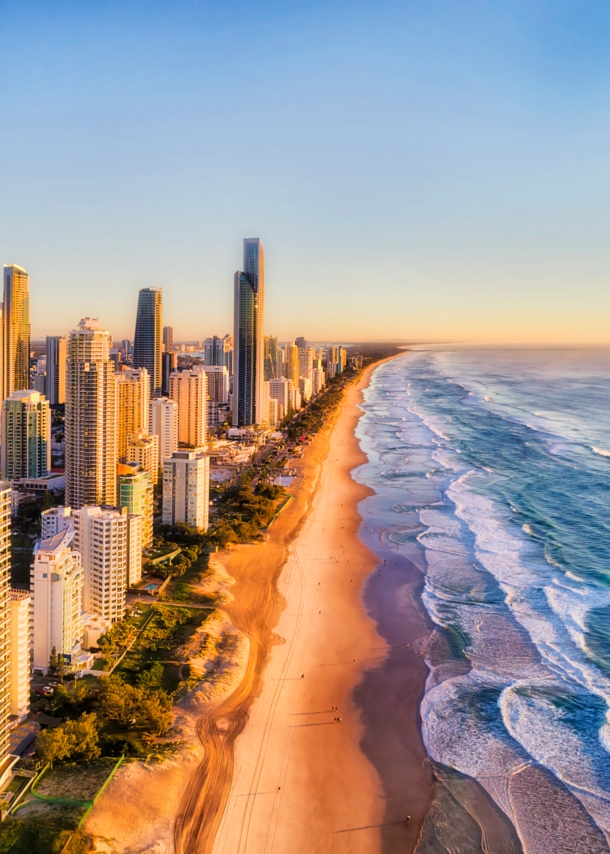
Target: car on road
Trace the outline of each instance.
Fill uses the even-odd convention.
[[[47,686],[36,688],[35,693],[45,696],[48,696],[52,694],[54,690],[52,686],[48,685]]]

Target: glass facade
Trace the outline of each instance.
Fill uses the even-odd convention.
[[[133,366],[137,368],[147,368],[150,379],[150,397],[159,397],[162,393],[162,288],[142,288],[139,293],[133,351]]]

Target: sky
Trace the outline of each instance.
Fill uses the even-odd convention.
[[[3,118],[0,151],[0,259],[26,268],[30,275],[32,337],[66,333],[85,315],[97,316],[116,338],[133,337],[138,288],[162,285],[165,323],[174,327],[175,341],[195,340],[232,330],[233,273],[241,266],[242,238],[260,236],[266,251],[266,332],[284,339],[442,341],[473,343],[610,343],[610,4],[605,0],[368,0],[200,0],[0,1],[0,103]]]

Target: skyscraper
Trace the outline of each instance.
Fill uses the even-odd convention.
[[[38,478],[48,475],[51,462],[51,428],[50,409],[48,401],[36,391],[14,391],[10,397],[4,401],[1,416],[1,460],[2,474],[5,479],[13,481],[28,477]]]
[[[139,294],[133,350],[133,366],[137,368],[147,368],[150,379],[150,398],[161,396],[162,374],[162,289],[158,287],[140,289]]]
[[[16,390],[25,390],[29,388],[30,323],[29,310],[29,277],[26,271],[15,265],[4,265],[3,343],[4,348],[3,369],[3,387],[2,398],[6,399]]]
[[[243,271],[236,272],[234,283],[234,377],[233,404],[233,425],[240,426],[262,423],[264,419],[262,411],[262,402],[264,374],[264,343],[263,339],[264,317],[264,252],[262,243],[259,238],[244,239],[244,256]]]
[[[170,353],[173,352],[173,327],[169,326],[165,326],[163,329],[163,343],[166,353]]]
[[[46,369],[47,373],[46,388],[46,395],[50,405],[64,404],[66,393],[66,371],[67,349],[68,338],[59,336],[49,336],[46,340]]]
[[[117,457],[116,414],[116,384],[113,362],[109,359],[110,334],[101,328],[96,320],[88,317],[81,320],[77,328],[71,332],[68,345],[65,432],[66,504],[76,510],[85,505],[116,505],[116,461]]]

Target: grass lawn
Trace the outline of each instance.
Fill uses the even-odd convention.
[[[41,795],[60,798],[86,800],[92,800],[111,772],[116,762],[115,758],[110,757],[96,760],[89,763],[70,763],[57,765],[45,773],[34,789]]]
[[[34,804],[34,806],[25,808],[15,816],[9,816],[0,826],[0,854],[60,854],[73,830],[75,829],[85,810],[47,805]],[[65,854],[84,854],[85,848],[75,840],[75,845],[68,848]]]

